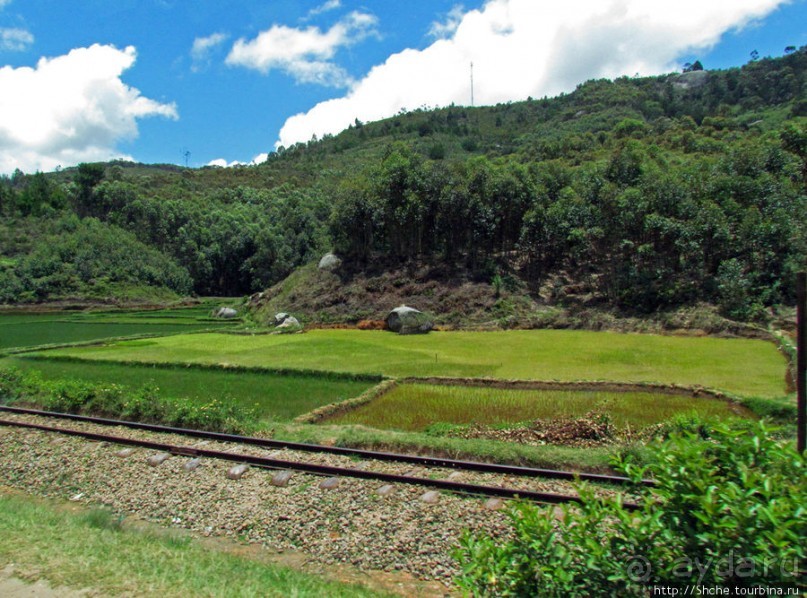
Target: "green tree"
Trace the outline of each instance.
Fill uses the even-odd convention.
[[[74,178],[77,188],[76,195],[74,199],[76,212],[82,217],[89,216],[99,216],[106,215],[95,205],[93,193],[96,186],[103,180],[105,172],[105,168],[103,164],[97,163],[82,163],[78,165]]]

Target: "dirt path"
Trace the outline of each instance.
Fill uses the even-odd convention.
[[[17,577],[14,565],[8,565],[0,571],[0,595],[4,598],[76,598],[90,596],[102,596],[101,593],[86,589],[77,591],[66,588],[53,588],[46,581],[41,579],[33,583],[27,582]]]

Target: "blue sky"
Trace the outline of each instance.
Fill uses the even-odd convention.
[[[698,57],[708,69],[742,65],[754,49],[762,56],[780,56],[787,45],[807,45],[807,0],[497,0],[317,1],[223,0],[0,0],[0,172],[47,170],[84,161],[124,157],[143,162],[184,163],[183,151],[189,151],[190,166],[253,161],[276,147],[339,131],[356,118],[366,121],[390,116],[403,108],[470,103],[469,65],[473,61],[476,105],[554,95],[590,78],[667,72]]]

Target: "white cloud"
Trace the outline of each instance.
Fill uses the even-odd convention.
[[[204,68],[208,64],[211,52],[217,47],[224,43],[230,37],[227,34],[219,32],[206,37],[195,38],[190,52],[193,63],[191,69],[196,72]]]
[[[455,5],[446,15],[444,21],[436,21],[432,23],[429,32],[429,36],[437,38],[444,38],[449,37],[454,34],[462,21],[466,11],[462,5]]]
[[[242,162],[237,160],[228,162],[225,158],[218,158],[210,161],[205,165],[224,168],[239,166],[254,165],[264,162],[268,159],[268,153],[262,153],[257,155],[249,162]]]
[[[71,50],[68,54],[52,58],[41,58],[35,67],[0,67],[0,172],[7,173],[19,168],[27,172],[52,169],[59,165],[66,166],[85,161],[96,161],[127,157],[114,149],[118,141],[136,138],[138,134],[137,119],[153,116],[161,116],[174,119],[178,118],[176,106],[159,102],[145,97],[136,89],[125,84],[119,77],[136,61],[136,50],[131,46],[121,50],[113,46],[96,44],[89,47]]]
[[[341,0],[328,0],[320,5],[314,8],[309,11],[304,19],[305,20],[323,13],[335,10],[341,7]]]
[[[656,74],[673,70],[680,55],[712,47],[726,31],[741,28],[771,12],[787,0],[724,0],[709,2],[698,0],[569,0],[560,3],[543,0],[490,0],[480,9],[464,13],[449,39],[439,39],[423,50],[407,49],[393,55],[353,85],[344,97],[319,103],[307,112],[290,117],[281,129],[277,146],[286,146],[328,133],[338,133],[357,118],[367,121],[389,117],[404,108],[470,103],[469,64],[474,62],[475,104],[488,104],[551,95],[571,90],[579,83],[592,78]]]
[[[260,33],[255,39],[248,41],[242,38],[236,41],[226,59],[226,63],[232,66],[241,66],[257,70],[265,74],[273,70],[279,70],[292,76],[299,83],[315,83],[328,86],[345,87],[352,83],[350,76],[332,60],[339,48],[350,46],[374,34],[377,20],[372,14],[353,11],[325,32],[314,26],[303,29],[289,27],[284,25],[274,25],[269,29]]]
[[[209,161],[206,166],[225,168],[240,165],[244,164],[239,161],[235,161],[229,162],[223,158],[220,158]]]
[[[18,28],[0,28],[0,51],[24,51],[34,43],[34,37],[29,31]]]

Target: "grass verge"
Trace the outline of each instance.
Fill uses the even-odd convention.
[[[363,587],[326,581],[317,576],[236,555],[215,551],[186,536],[134,529],[122,524],[120,518],[104,510],[72,513],[26,496],[0,492],[0,563],[14,563],[16,568],[33,571],[53,585],[96,590],[108,595],[158,595],[167,597],[204,596],[277,596],[346,597],[379,595]]]
[[[272,437],[276,439],[317,444],[437,456],[451,458],[537,467],[597,472],[611,472],[611,457],[617,452],[631,452],[640,459],[645,449],[638,445],[614,445],[603,447],[582,448],[548,445],[536,446],[484,439],[468,439],[428,434],[420,432],[406,432],[376,429],[358,425],[342,425],[338,426],[279,424],[272,427]]]

